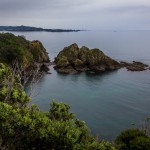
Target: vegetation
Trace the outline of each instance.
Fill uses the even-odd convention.
[[[0,77],[1,81],[0,96],[0,140],[1,146],[0,144],[0,149],[16,150],[17,149],[50,149],[81,149],[108,149],[113,150],[114,148],[109,142],[101,141],[98,142],[90,133],[88,128],[85,123],[81,121],[76,119],[74,114],[69,112],[70,107],[66,104],[61,103],[53,101],[51,104],[51,108],[48,112],[44,113],[39,110],[36,106],[37,105],[27,106],[30,99],[26,94],[26,93],[19,88],[20,86],[16,75],[16,78],[12,78],[13,73],[11,71],[8,66],[4,65],[5,64],[0,63]],[[13,85],[7,87],[8,81]],[[14,80],[12,83],[12,79]]]
[[[15,75],[14,72],[12,72],[9,66],[5,64],[1,63],[0,64],[0,84],[1,82],[0,89],[0,101],[14,106],[17,107],[21,107],[28,104],[26,103],[30,101],[30,98],[26,95],[25,91],[23,91],[21,87],[21,83],[19,81],[20,76],[19,78],[16,73]]]
[[[26,40],[24,36],[16,36],[10,33],[1,33],[0,36],[0,61],[5,63],[9,64],[16,59],[20,62],[27,66],[31,65],[34,62],[39,62],[37,63],[44,62],[49,62],[49,58],[47,53],[41,42],[37,41],[33,41],[31,42],[27,40]]]
[[[31,61],[32,63],[33,57],[37,61],[41,61],[45,60],[42,56],[43,60],[39,58],[42,52],[45,53],[43,48],[42,50],[38,47],[42,47],[40,43],[36,41],[32,43],[27,41],[22,37],[17,37],[11,34],[7,33],[8,34],[0,34],[0,52],[0,59],[1,57],[0,66],[0,150],[149,150],[150,144],[150,138],[146,134],[146,130],[141,131],[137,129],[128,130],[121,133],[116,139],[114,144],[107,141],[101,140],[91,135],[90,131],[85,122],[77,119],[74,114],[70,112],[70,107],[66,104],[60,102],[52,101],[48,112],[43,112],[38,109],[36,105],[27,106],[31,98],[27,95],[22,87],[25,79],[23,75],[20,75],[20,68],[18,68],[18,63],[24,64],[25,60],[26,62]],[[12,58],[16,60],[16,56],[19,61],[13,65],[14,69],[10,63]],[[37,51],[40,55],[39,57],[32,51]],[[82,63],[78,60],[76,60],[76,63]],[[26,49],[27,44],[30,49]],[[11,46],[15,48],[11,49]],[[32,54],[31,56],[27,54]]]
[[[61,103],[53,101],[51,105],[50,111],[45,113],[40,111],[36,106],[37,105],[27,106],[30,99],[25,92],[21,90],[18,80],[17,76],[14,78],[12,77],[13,75],[9,66],[2,63],[0,63],[0,81],[1,79],[0,95],[0,149],[12,150],[21,149],[41,149],[39,150],[46,149],[44,150],[51,149],[60,149],[60,150],[64,149],[68,150],[69,149],[94,149],[101,150],[101,149],[105,150],[109,149],[115,150],[111,143],[103,141],[97,141],[96,138],[91,135],[89,130],[85,123],[85,122],[76,119],[74,114],[69,112],[70,107],[66,104]]]
[[[89,131],[85,123],[79,120],[75,119],[74,115],[68,111],[68,105],[56,102],[52,102],[50,111],[46,113],[41,112],[34,104],[30,107],[15,108],[5,103],[0,102],[0,124],[1,146],[11,150],[20,149],[57,149],[61,150],[66,149],[66,150],[71,149],[94,149],[101,150],[102,148],[105,150],[109,149],[110,150],[116,149],[108,142],[98,142],[95,138],[91,136]],[[61,113],[63,110],[63,116]]]
[[[117,137],[115,142],[116,142],[118,150],[149,150],[150,146],[150,138],[146,135],[144,131],[137,129],[129,129],[123,132]]]

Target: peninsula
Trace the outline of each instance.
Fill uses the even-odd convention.
[[[38,27],[34,27],[21,25],[22,26],[0,26],[0,31],[30,31],[31,32],[35,31],[39,31],[54,32],[78,32],[83,30],[79,30],[67,29],[46,29]]]

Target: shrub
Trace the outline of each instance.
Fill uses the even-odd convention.
[[[150,138],[142,131],[138,129],[129,129],[124,131],[116,138],[115,142],[117,146],[118,150],[149,150],[150,148]]]

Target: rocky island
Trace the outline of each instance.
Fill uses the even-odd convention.
[[[124,62],[123,61],[119,62],[113,59],[106,55],[100,50],[96,48],[94,49],[90,49],[84,46],[83,45],[80,49],[76,43],[73,44],[64,48],[57,56],[54,61],[56,65],[54,68],[58,71],[56,72],[67,74],[73,74],[81,72],[98,73],[106,72],[107,71],[111,71],[125,67],[126,67],[128,71],[141,71],[149,69],[148,65],[144,64],[140,62],[133,61],[132,63]]]
[[[59,53],[55,59],[55,64],[56,64],[55,68],[58,72],[63,73],[74,73],[83,72],[87,71],[91,73],[100,73],[106,71],[115,70],[120,68],[121,67],[120,63],[111,58],[106,55],[100,50],[95,48],[96,49],[90,49],[84,46],[80,48],[79,49],[78,45],[75,43],[71,45],[67,47],[66,47]]]

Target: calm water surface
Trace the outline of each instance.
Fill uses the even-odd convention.
[[[78,118],[84,120],[88,125],[91,129],[91,132],[98,136],[109,140],[113,140],[117,136],[121,130],[131,127],[131,123],[136,123],[139,127],[143,121],[145,117],[150,116],[150,71],[138,72],[129,72],[124,69],[99,75],[91,75],[84,73],[79,74],[75,75],[62,75],[57,73],[52,66],[50,67],[52,74],[50,75],[45,75],[38,84],[35,91],[39,93],[33,97],[32,103],[36,103],[39,107],[41,109],[45,111],[49,110],[49,102],[53,99],[67,103],[71,106],[71,111],[75,113]],[[62,33],[34,32],[16,32],[13,34],[20,35],[25,35],[27,39],[32,40],[40,40],[49,53],[51,60],[54,60],[54,58],[58,53],[61,50],[65,47],[73,43],[77,43],[80,47],[84,45],[90,48],[97,48],[101,49],[104,53],[113,58],[119,60],[128,60],[126,61],[136,60],[144,62],[150,64],[150,31],[120,31],[116,32],[110,31],[88,31],[84,32]]]

